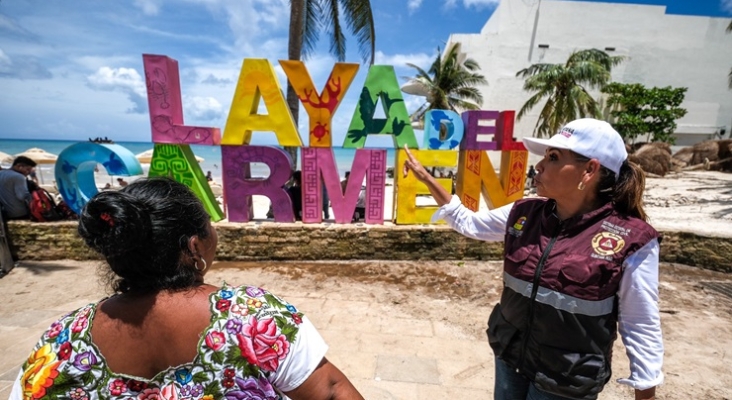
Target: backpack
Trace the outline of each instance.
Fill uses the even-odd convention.
[[[50,194],[45,189],[39,188],[32,191],[31,194],[30,210],[31,220],[39,222],[44,222],[57,221],[63,219],[63,216],[57,211],[55,202]]]

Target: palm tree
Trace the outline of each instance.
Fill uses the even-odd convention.
[[[410,89],[404,89],[407,93],[425,96],[427,101],[411,116],[413,121],[421,121],[425,113],[432,109],[452,110],[457,112],[465,110],[478,110],[482,104],[483,98],[481,93],[475,86],[488,84],[484,76],[476,72],[481,69],[475,60],[469,58],[462,61],[460,55],[460,44],[454,44],[442,55],[439,46],[437,50],[437,56],[427,72],[418,66],[408,63],[407,65],[417,70],[417,75],[409,80]]]
[[[300,60],[308,57],[314,50],[319,36],[320,28],[326,30],[330,37],[330,53],[340,61],[344,61],[346,53],[345,37],[343,31],[341,17],[345,18],[346,25],[358,42],[360,53],[364,62],[374,63],[375,45],[375,34],[374,23],[370,0],[290,0],[291,10],[289,29],[288,60]],[[288,82],[287,97],[287,102],[296,123],[299,117],[299,99],[293,87]],[[293,167],[297,164],[297,148],[289,147],[285,149],[292,155]]]
[[[611,78],[611,69],[623,61],[625,57],[619,56],[610,56],[603,51],[595,49],[575,51],[569,57],[565,64],[535,64],[518,72],[516,76],[525,79],[524,90],[534,93],[521,108],[518,115],[519,120],[523,117],[543,99],[547,98],[534,129],[534,137],[549,136],[557,132],[562,125],[577,118],[589,116],[600,118],[600,107],[584,86],[587,85],[589,89],[602,88]]]

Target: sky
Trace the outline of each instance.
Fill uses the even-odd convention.
[[[286,59],[290,0],[121,0],[109,1],[87,0],[0,0],[0,139],[83,140],[98,137],[107,137],[116,141],[151,142],[142,54],[162,54],[178,60],[186,125],[220,127],[223,133],[243,58],[267,58],[276,69],[284,91],[287,82],[277,60]],[[405,64],[411,63],[427,69],[452,33],[479,33],[501,0],[371,0],[376,30],[376,64],[394,66],[401,83],[417,72]],[[612,0],[608,2],[665,5],[668,13],[723,17],[732,16],[732,0]],[[334,144],[341,143],[352,117],[368,68],[363,64],[333,119]],[[317,89],[321,90],[336,60],[328,52],[328,35],[322,34],[317,50],[305,61]],[[347,62],[361,62],[355,40],[347,40]],[[253,144],[275,144],[272,133],[254,133]],[[424,102],[423,98],[405,95],[408,111],[413,112]],[[299,127],[303,141],[307,141],[307,115],[301,107]]]

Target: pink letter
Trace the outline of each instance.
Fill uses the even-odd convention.
[[[499,117],[499,111],[478,111],[470,110],[462,113],[462,117],[465,128],[465,135],[460,147],[461,150],[496,150],[500,147],[495,139],[497,121]],[[478,135],[494,135],[493,140],[478,140]],[[482,121],[493,121],[493,125],[486,125],[479,123]]]
[[[283,187],[290,177],[290,156],[283,150],[275,147],[242,145],[236,146],[222,145],[223,184],[225,201],[227,208],[229,222],[249,222],[253,216],[251,195],[263,195],[268,197],[272,203],[275,222],[294,222],[295,218],[293,213],[291,200],[287,192]],[[264,163],[270,168],[270,176],[265,179],[251,177],[250,166],[251,162],[259,162]]]
[[[317,223],[322,221],[322,192],[321,175],[331,202],[336,223],[350,223],[356,207],[363,180],[367,176],[366,193],[366,211],[365,222],[369,224],[383,224],[384,206],[384,192],[386,172],[386,150],[368,149],[358,149],[354,158],[348,183],[344,194],[341,190],[334,154],[332,148],[302,148],[303,208],[303,222]]]
[[[220,128],[184,126],[178,66],[177,61],[166,56],[143,54],[143,58],[146,82],[153,143],[211,145],[218,145],[221,141]]]

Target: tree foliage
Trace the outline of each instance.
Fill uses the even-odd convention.
[[[611,70],[625,59],[621,56],[610,56],[603,51],[596,49],[589,49],[574,52],[570,55],[565,64],[554,64],[538,63],[517,72],[516,76],[525,79],[524,90],[534,93],[521,108],[518,115],[519,120],[531,111],[540,101],[547,99],[541,111],[534,130],[534,136],[540,137],[553,135],[566,123],[581,117],[599,117],[600,111],[598,104],[587,90],[601,88],[611,80]]]
[[[375,31],[373,15],[370,0],[290,0],[291,11],[289,29],[288,60],[300,60],[309,56],[314,50],[321,32],[327,32],[330,39],[330,53],[340,61],[344,61],[346,56],[346,39],[344,33],[344,21],[347,28],[357,41],[363,62],[374,63],[375,49]],[[288,83],[287,96],[288,106],[297,124],[299,115],[299,99],[292,85]],[[297,163],[297,147],[292,147],[285,148],[293,159],[293,168]]]
[[[426,101],[412,116],[413,121],[421,119],[426,111],[434,109],[452,110],[458,112],[465,110],[474,110],[479,109],[483,101],[482,93],[475,86],[488,84],[484,76],[476,72],[480,69],[479,65],[474,59],[468,58],[461,62],[459,55],[460,46],[456,43],[451,46],[443,56],[438,46],[437,56],[427,71],[409,62],[407,65],[417,70],[417,75],[410,80],[420,87],[420,91],[426,93]]]
[[[633,84],[611,83],[603,88],[602,92],[608,94],[607,105],[610,109],[610,121],[623,138],[633,141],[639,136],[646,135],[647,141],[662,142],[673,144],[675,140],[672,136],[677,126],[676,120],[687,114],[687,110],[680,107],[684,99],[687,88],[658,87],[648,88],[640,84]]]

